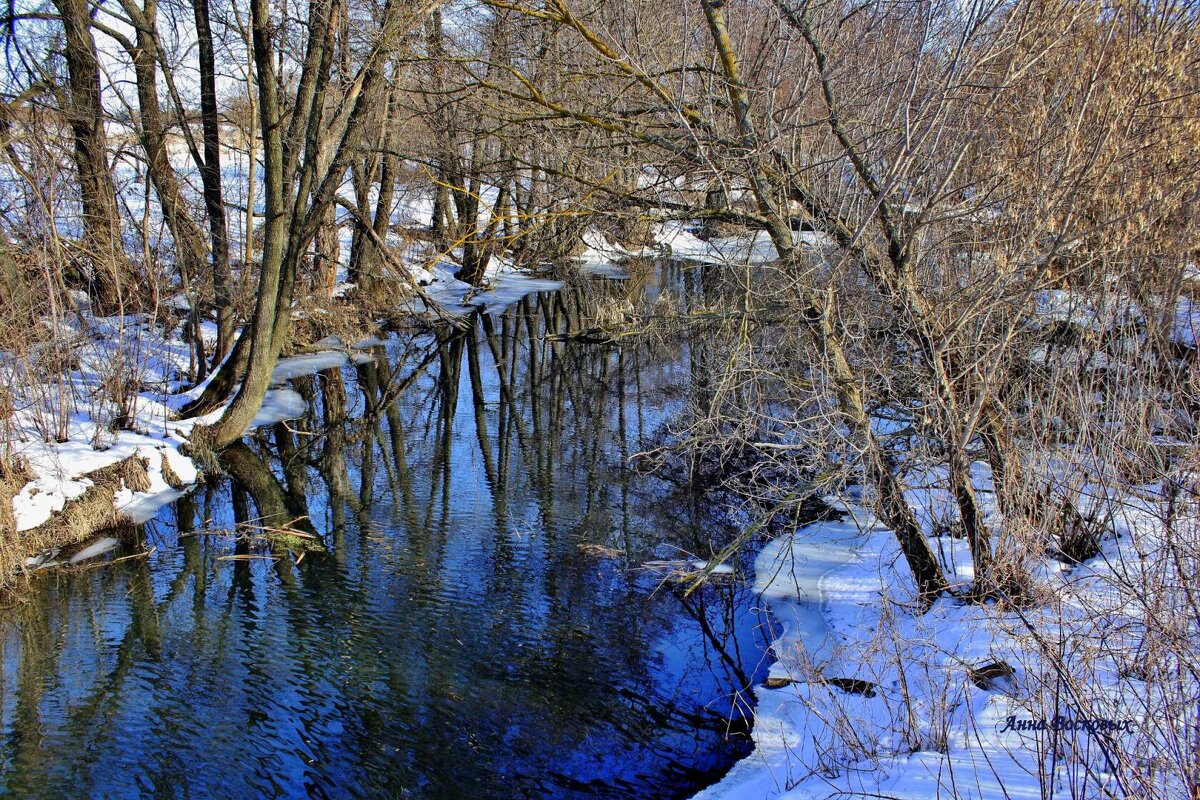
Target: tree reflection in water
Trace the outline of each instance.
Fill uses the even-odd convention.
[[[713,291],[710,278],[666,264],[659,280],[574,287],[525,299],[500,316],[476,316],[469,330],[439,334],[403,332],[370,349],[373,360],[295,381],[308,406],[304,417],[259,432],[221,457],[227,475],[168,509],[142,533],[160,547],[152,558],[71,576],[49,576],[34,583],[31,601],[9,612],[3,635],[3,787],[20,796],[163,796],[683,797],[718,778],[750,746],[744,732],[750,686],[764,674],[764,634],[744,584],[711,585],[687,598],[640,565],[654,559],[715,552],[730,534],[701,496],[632,469],[629,462],[689,400],[703,403],[710,352],[687,336],[606,344],[586,341],[593,307],[601,300],[653,301],[665,282],[683,304]],[[257,531],[290,524],[318,539],[324,552],[297,561],[283,543],[264,543]]]

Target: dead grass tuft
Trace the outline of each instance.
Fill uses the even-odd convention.
[[[119,474],[125,486],[134,492],[148,492],[151,488],[146,460],[140,456],[134,456],[114,466],[119,469]]]
[[[133,457],[115,465],[90,473],[87,477],[94,482],[80,498],[67,504],[61,513],[55,514],[48,522],[15,535],[15,522],[11,520],[12,509],[10,487],[16,484],[16,492],[27,482],[0,480],[0,498],[10,519],[7,527],[0,526],[8,535],[0,536],[0,584],[7,584],[15,577],[23,573],[26,558],[51,548],[67,549],[83,542],[100,532],[126,527],[128,523],[114,507],[114,496],[123,486],[140,491],[147,490],[150,485],[145,461],[139,457]]]
[[[178,490],[182,490],[187,486],[184,482],[173,469],[168,458],[164,454],[161,458],[161,470],[164,481],[173,489]]]
[[[0,534],[4,534],[6,538],[16,531],[16,523],[12,500],[34,476],[23,462],[17,459],[6,459],[0,458]]]
[[[325,339],[335,337],[347,346],[377,333],[380,327],[375,323],[369,306],[363,306],[338,298],[316,298],[310,297],[300,303],[301,314],[293,323],[290,330],[289,342],[286,349],[288,354],[303,352]]]

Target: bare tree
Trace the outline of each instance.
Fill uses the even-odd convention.
[[[215,357],[218,361],[227,355],[232,346],[234,327],[228,229],[221,177],[221,154],[220,119],[216,91],[216,69],[214,40],[211,22],[209,0],[192,0],[198,48],[201,99],[201,115],[203,130],[203,160],[199,165],[203,186],[204,202],[209,224],[211,260],[218,334]]]
[[[309,4],[306,45],[295,98],[285,116],[285,101],[280,92],[270,8],[267,0],[252,0],[251,16],[263,149],[266,219],[255,314],[241,338],[248,343],[246,368],[238,390],[220,421],[204,431],[205,438],[218,448],[238,440],[261,407],[276,362],[287,337],[291,316],[291,302],[301,259],[332,206],[372,106],[387,95],[383,69],[411,26],[439,4],[433,1],[408,5],[396,0],[385,2],[374,38],[349,83],[340,89],[340,99],[329,108],[335,23],[331,0],[314,0]]]

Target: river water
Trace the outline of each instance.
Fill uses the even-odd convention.
[[[26,601],[0,618],[0,789],[21,797],[149,797],[676,798],[714,782],[748,750],[752,686],[765,676],[768,633],[742,574],[686,594],[647,562],[709,557],[732,536],[715,503],[683,482],[638,469],[632,455],[661,444],[664,432],[706,385],[703,331],[625,337],[615,344],[585,333],[598,317],[701,306],[713,288],[692,269],[665,262],[632,280],[584,280],[559,292],[530,296],[502,314],[471,318],[469,331],[399,331],[364,351],[374,359],[292,381],[309,406],[306,417],[257,432],[222,458],[225,472],[139,529],[110,559],[155,547],[150,557],[36,579]]]

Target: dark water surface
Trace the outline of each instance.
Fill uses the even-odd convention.
[[[606,344],[560,336],[586,328],[595,308],[644,308],[669,286],[671,303],[688,305],[702,289],[676,266],[663,265],[644,281],[600,282],[530,298],[502,315],[476,319],[466,334],[400,333],[369,351],[376,360],[293,381],[310,408],[306,418],[261,431],[223,459],[228,474],[160,513],[120,555],[155,545],[154,555],[88,571],[39,577],[26,604],[3,613],[0,623],[0,789],[20,797],[407,797],[420,798],[683,797],[714,781],[748,750],[748,687],[763,676],[765,639],[750,591],[739,579],[685,596],[645,561],[714,553],[731,536],[713,508],[691,490],[632,469],[628,457],[650,446],[695,390],[700,344],[684,336]],[[303,535],[281,543],[264,534],[291,521]]]

